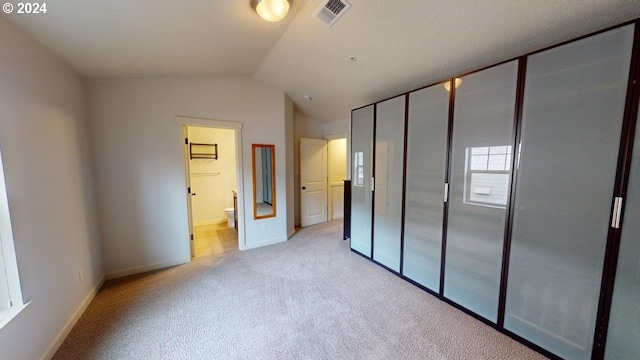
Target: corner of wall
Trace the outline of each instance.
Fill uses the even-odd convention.
[[[286,152],[286,165],[287,199],[286,203],[287,217],[287,230],[288,238],[290,238],[289,234],[295,233],[295,216],[294,193],[295,184],[294,173],[295,164],[294,163],[294,115],[293,102],[289,96],[285,94],[285,130]]]

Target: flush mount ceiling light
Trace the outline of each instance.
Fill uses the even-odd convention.
[[[271,22],[276,22],[282,20],[287,14],[290,6],[288,0],[251,0],[251,5],[258,15],[265,20]]]
[[[455,88],[459,87],[462,82],[463,81],[459,78],[455,78],[455,82],[454,84]],[[451,87],[450,82],[451,84],[451,81],[447,81],[447,82],[443,84],[444,88],[448,91],[450,91]]]

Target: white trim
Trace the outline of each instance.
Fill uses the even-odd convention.
[[[191,168],[190,151],[191,149],[188,143],[188,126],[183,125],[177,127],[182,131],[182,136],[180,140],[183,151],[183,160],[184,168],[185,184],[187,189],[191,188]],[[194,227],[193,226],[193,199],[189,195],[191,192],[187,190],[186,202],[187,216],[187,222],[188,234],[187,238],[190,257],[195,257]],[[186,139],[183,144],[182,138]]]
[[[43,354],[41,358],[43,360],[51,359],[55,354],[66,338],[78,321],[104,284],[106,276],[103,276],[94,287],[87,295],[67,322],[63,327],[49,346]]]
[[[287,240],[292,238],[295,234],[296,232],[295,227],[294,225],[294,230],[287,234]]]
[[[25,304],[15,305],[9,309],[2,312],[3,316],[1,320],[0,321],[0,330],[20,314],[30,303],[31,302],[29,302]]]
[[[199,118],[186,117],[182,116],[176,116],[176,123],[179,125],[195,126],[210,127],[220,128],[235,129],[241,129],[243,126],[243,124],[239,122],[227,121]]]
[[[265,246],[288,241],[287,240],[287,238],[277,237],[279,238],[275,238],[249,244],[247,244],[244,250],[247,250]]]
[[[182,264],[189,263],[191,260],[190,256],[187,258],[181,257],[159,262],[141,266],[133,267],[105,274],[104,279],[106,280],[110,280],[127,276],[146,272],[165,268]]]
[[[220,219],[206,220],[202,221],[194,222],[194,227],[200,226],[213,225],[225,223],[227,223],[227,218],[218,218]]]

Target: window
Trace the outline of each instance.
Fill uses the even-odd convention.
[[[363,152],[355,152],[354,157],[354,169],[355,173],[354,180],[354,186],[364,187],[364,167]]]
[[[13,239],[6,188],[1,155],[0,157],[0,327],[16,313],[16,309],[20,309],[23,305],[14,246]]]
[[[512,150],[512,146],[493,146],[489,147],[467,147],[466,152],[465,201],[465,203],[477,205],[492,206],[505,208],[509,195],[509,185]]]

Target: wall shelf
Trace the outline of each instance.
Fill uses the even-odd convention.
[[[217,144],[195,143],[190,143],[190,159],[205,159],[218,160],[218,151]]]

